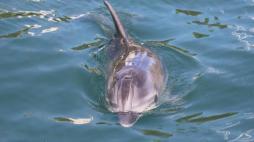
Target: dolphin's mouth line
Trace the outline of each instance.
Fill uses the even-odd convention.
[[[143,113],[138,112],[128,111],[126,112],[118,112],[115,114],[122,114],[123,115],[132,113],[140,115]]]
[[[133,126],[140,117],[141,117],[142,113],[137,113],[130,111],[128,112],[119,112],[117,113],[119,120],[120,125],[124,127],[129,127]]]

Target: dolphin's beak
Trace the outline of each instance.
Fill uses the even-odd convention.
[[[133,112],[119,112],[118,115],[119,122],[121,126],[126,127],[130,127],[134,125],[137,120],[138,120],[141,115],[141,114]]]

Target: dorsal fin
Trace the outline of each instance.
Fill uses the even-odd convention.
[[[104,3],[110,12],[111,15],[116,29],[117,30],[117,34],[122,38],[123,38],[127,45],[128,43],[128,39],[122,23],[121,22],[116,12],[111,5],[107,0],[104,0]]]

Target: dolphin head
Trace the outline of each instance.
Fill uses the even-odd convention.
[[[107,89],[108,93],[106,99],[109,105],[109,109],[113,112],[115,112],[118,114],[119,122],[122,126],[127,127],[131,126],[138,120],[142,113],[154,107],[156,104],[158,93],[156,85],[156,81],[153,81],[152,75],[148,71],[133,67],[126,67],[113,74],[109,78],[109,80]]]

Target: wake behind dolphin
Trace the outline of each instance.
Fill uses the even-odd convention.
[[[159,59],[152,51],[148,49],[143,47],[128,36],[124,29],[123,25],[120,20],[116,12],[108,1],[104,0],[104,4],[108,9],[111,15],[116,29],[116,33],[110,42],[107,49],[109,57],[112,61],[108,66],[107,79],[107,90],[106,100],[108,104],[108,109],[118,115],[119,122],[122,126],[126,127],[130,127],[134,125],[137,120],[141,117],[143,113],[154,108],[157,104],[158,96],[161,94],[165,84],[165,77],[163,67]]]

